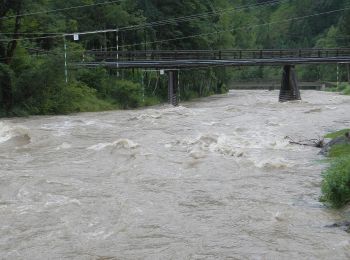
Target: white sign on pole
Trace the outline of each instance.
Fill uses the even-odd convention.
[[[165,71],[164,70],[160,70],[160,75],[164,75],[165,73]]]
[[[79,39],[79,34],[74,34],[73,37],[74,37],[74,41],[78,41]]]

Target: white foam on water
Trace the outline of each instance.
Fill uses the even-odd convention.
[[[81,204],[81,202],[77,199],[72,199],[66,196],[61,195],[57,195],[49,194],[47,196],[47,200],[45,204],[46,207],[57,205],[57,206],[71,204],[75,204],[80,206]]]
[[[252,163],[258,168],[263,169],[283,169],[292,167],[295,165],[290,162],[282,158],[273,158],[263,159],[253,158],[255,159],[251,159]]]
[[[30,140],[30,138],[29,129],[23,126],[17,125],[13,125],[2,122],[0,122],[0,144],[5,142],[9,141],[14,138],[21,137],[25,138],[29,140]]]
[[[197,138],[193,139],[185,139],[179,143],[188,147],[189,152],[190,156],[196,159],[203,158],[205,157],[205,152],[217,153],[229,156],[233,156],[240,157],[244,155],[240,147],[235,146],[230,138],[225,135],[211,134],[200,134]]]
[[[65,142],[63,143],[59,146],[55,149],[57,150],[66,150],[72,148],[72,145],[68,143]]]
[[[258,151],[267,149],[274,150],[289,150],[294,151],[301,148],[290,145],[291,144],[286,139],[272,135],[263,137],[258,135],[243,135],[239,133],[233,133],[232,135],[220,134],[201,134],[194,138],[187,138],[177,141],[175,145],[179,145],[186,149],[190,156],[195,159],[205,158],[208,154],[212,153],[239,158],[246,158],[254,165],[259,168],[285,168],[293,166],[290,163],[280,158],[265,159],[262,153],[255,154],[257,149]]]
[[[167,108],[163,110],[161,110],[161,113],[164,115],[171,115],[175,114],[183,116],[193,116],[198,114],[192,110],[194,109],[192,109],[182,106],[176,106],[178,107],[173,107]]]
[[[146,113],[138,114],[140,115],[133,116],[129,118],[129,121],[134,121],[151,120],[160,119],[162,118],[162,114],[158,111],[154,110],[147,110]]]
[[[101,143],[91,146],[86,149],[90,150],[101,151],[105,149],[110,147],[115,148],[134,149],[140,146],[136,143],[131,140],[127,139],[120,139],[116,141],[111,143]]]

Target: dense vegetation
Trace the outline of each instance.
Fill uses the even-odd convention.
[[[332,88],[327,89],[332,92],[339,92],[344,95],[350,95],[350,84],[346,83],[343,83],[339,84],[339,85]]]
[[[106,0],[77,0],[65,1],[43,0],[0,0],[0,115],[47,114],[68,113],[78,111],[94,111],[106,109],[138,107],[164,101],[167,97],[166,78],[157,72],[136,70],[130,71],[119,71],[102,69],[79,69],[71,65],[83,59],[84,50],[97,49],[116,49],[117,42],[122,50],[161,49],[222,49],[245,48],[303,48],[349,46],[350,40],[350,10],[346,0],[282,0],[278,1],[250,0],[188,0],[184,1],[162,0],[125,0],[115,1],[109,0],[110,4],[105,4]],[[183,99],[225,92],[225,85],[232,79],[271,78],[280,78],[280,68],[255,68],[239,69],[209,68],[201,71],[180,71],[180,94]],[[300,66],[298,69],[299,77],[304,80],[323,80],[336,81],[337,66]],[[79,41],[73,41],[71,36],[65,37],[68,56],[68,84],[65,79],[64,56],[64,33],[69,33],[111,29],[120,28],[119,32],[98,33],[80,36]],[[347,81],[348,71],[345,65],[340,65],[340,78]]]
[[[334,146],[330,151],[328,156],[331,162],[331,166],[325,171],[324,175],[324,179],[322,185],[322,191],[323,195],[321,199],[326,203],[334,207],[339,208],[344,206],[350,202],[350,144],[340,144]],[[344,135],[345,133],[350,131],[349,129],[345,129],[337,132],[336,133],[332,133],[326,136],[328,138],[336,138]]]

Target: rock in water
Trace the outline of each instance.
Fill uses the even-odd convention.
[[[325,226],[328,228],[340,228],[345,231],[349,233],[350,233],[350,221],[345,221],[343,222],[335,223],[331,225]]]

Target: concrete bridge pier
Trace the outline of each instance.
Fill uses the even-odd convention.
[[[168,102],[174,106],[178,106],[178,99],[177,95],[178,87],[178,79],[179,79],[177,70],[173,70],[175,71],[169,71],[167,72],[168,76]]]
[[[279,99],[280,102],[284,102],[297,100],[301,100],[300,90],[299,87],[295,70],[295,66],[293,65],[285,65],[283,68],[283,73],[281,87]]]

